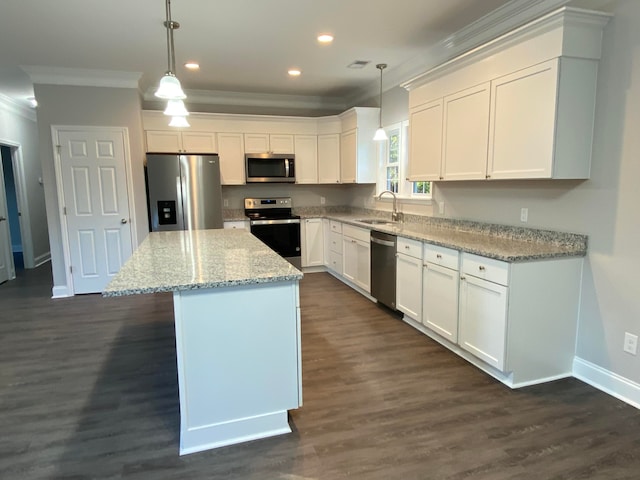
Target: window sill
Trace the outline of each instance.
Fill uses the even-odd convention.
[[[433,201],[431,197],[421,198],[404,196],[396,195],[398,202],[406,204],[411,204],[432,205]],[[387,203],[392,203],[394,198],[389,195],[385,195],[382,199],[378,199],[377,194],[372,198],[376,201]]]

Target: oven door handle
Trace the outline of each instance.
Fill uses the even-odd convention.
[[[252,220],[250,223],[251,226],[268,225],[292,224],[301,224],[300,219],[276,219],[272,220]]]

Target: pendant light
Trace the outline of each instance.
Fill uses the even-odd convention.
[[[187,120],[186,116],[173,116],[169,124],[170,127],[190,127],[190,125]]]
[[[380,71],[380,84],[379,107],[379,127],[376,131],[373,140],[376,141],[384,141],[389,140],[386,133],[382,126],[382,77],[383,71],[387,66],[387,64],[377,64],[376,66]]]
[[[156,98],[179,100],[186,98],[185,94],[178,79],[175,75],[175,52],[173,35],[173,31],[179,28],[179,23],[172,21],[171,17],[170,0],[165,0],[166,8],[166,21],[164,22],[167,32],[167,47],[168,69],[160,81],[158,88],[155,93]]]
[[[185,106],[184,102],[181,100],[170,99],[168,100],[166,109],[164,110],[164,114],[168,116],[176,117],[177,116],[184,117],[189,115],[189,113]]]

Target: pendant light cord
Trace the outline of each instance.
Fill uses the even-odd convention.
[[[171,13],[170,0],[166,0],[166,20],[164,24],[167,30],[167,42],[168,64],[168,72],[169,72],[175,75],[176,71],[175,60],[175,50],[174,41],[173,30],[179,28],[179,22],[173,22],[171,18]]]
[[[383,71],[387,66],[387,64],[377,64],[376,66],[380,71],[380,84],[379,105],[379,127],[381,130],[382,126],[382,103],[383,87],[382,80]]]

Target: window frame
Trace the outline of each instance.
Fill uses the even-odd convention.
[[[383,127],[389,140],[396,130],[399,131],[398,154],[398,190],[396,197],[405,201],[430,204],[432,197],[432,191],[433,185],[430,181],[429,193],[414,193],[414,187],[415,183],[407,180],[408,172],[409,138],[409,121],[406,120]],[[378,166],[376,188],[376,198],[383,191],[388,190],[388,168],[396,166],[396,162],[389,162],[390,154],[390,140],[378,142],[377,152],[378,156]]]

